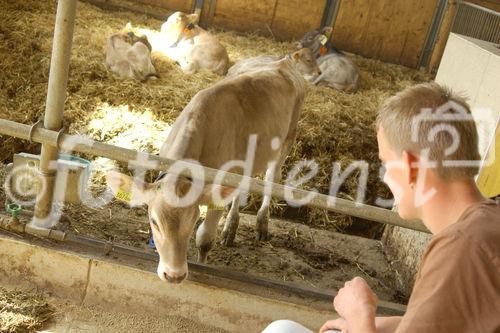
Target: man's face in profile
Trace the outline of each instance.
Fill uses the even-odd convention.
[[[383,128],[379,127],[377,131],[377,137],[379,152],[379,158],[386,171],[385,172],[383,180],[388,186],[394,197],[394,203],[398,208],[399,215],[404,219],[409,219],[418,218],[416,209],[414,203],[414,191],[411,186],[411,161],[408,157],[408,153],[397,154],[390,145],[385,135]]]

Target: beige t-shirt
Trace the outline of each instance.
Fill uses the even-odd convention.
[[[429,243],[423,257],[406,313],[396,331],[400,333],[416,332],[421,333],[446,332],[462,332],[487,333],[500,332],[500,205],[491,200],[468,207],[457,222],[435,235]]]

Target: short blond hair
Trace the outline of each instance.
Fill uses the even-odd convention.
[[[442,161],[480,161],[480,155],[478,149],[478,135],[475,123],[472,119],[470,108],[465,99],[461,96],[454,93],[448,88],[433,82],[421,84],[410,87],[387,99],[379,111],[377,119],[377,128],[382,127],[386,138],[389,144],[399,156],[404,150],[419,155],[427,149],[429,160],[437,162],[436,169],[439,176],[445,180],[471,179],[478,173],[478,165],[445,166]],[[453,138],[450,132],[435,130],[453,127],[460,140],[458,146],[455,151],[447,155],[445,150],[453,144]],[[418,128],[415,121],[425,110],[433,112],[432,114],[437,115],[436,110],[440,110],[440,115],[445,114],[449,117],[436,116],[426,121],[418,121]],[[429,141],[429,135],[433,135],[434,141]]]

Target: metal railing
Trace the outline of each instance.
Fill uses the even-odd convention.
[[[500,41],[500,13],[474,4],[463,1],[459,1],[457,10],[451,30],[451,32],[498,44]]]

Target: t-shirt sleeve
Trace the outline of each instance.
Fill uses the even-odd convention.
[[[500,324],[497,318],[500,311],[500,306],[498,297],[500,294],[497,271],[498,267],[492,264],[491,254],[485,252],[481,245],[469,240],[458,232],[441,238],[430,244],[422,260],[422,264],[405,314],[396,331],[397,333],[470,332],[493,332],[492,327]]]

